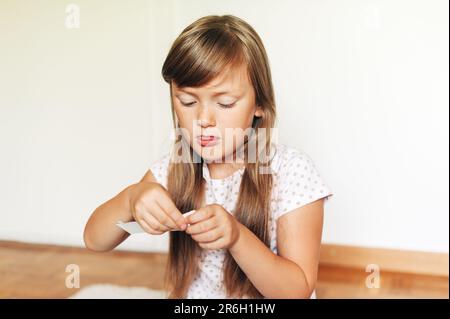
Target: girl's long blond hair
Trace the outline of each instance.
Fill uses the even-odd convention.
[[[213,79],[228,67],[245,65],[255,93],[255,103],[263,109],[263,116],[254,118],[252,125],[256,134],[253,138],[258,139],[258,128],[265,128],[265,150],[270,150],[271,142],[270,130],[275,124],[275,101],[269,64],[265,49],[259,36],[249,24],[234,15],[212,15],[200,18],[184,29],[173,44],[163,65],[162,76],[170,86],[173,80],[179,87],[200,87]],[[234,213],[235,218],[254,233],[268,248],[270,244],[269,222],[272,185],[272,174],[260,174],[260,154],[256,153],[256,160],[251,163],[245,157],[245,169],[241,181],[239,195]],[[170,161],[167,184],[168,190],[178,209],[183,213],[201,207],[204,198],[203,159],[199,162],[193,160],[195,153],[181,136],[174,143],[182,143],[189,149],[187,161],[178,162]],[[198,265],[201,248],[186,232],[170,232],[169,257],[166,273],[166,287],[169,292],[169,298],[185,298],[189,287],[199,270]],[[224,283],[228,297],[240,297],[261,298],[262,296],[249,280],[227,250],[224,266]],[[172,113],[175,130],[179,128],[172,102]],[[246,141],[244,145],[246,151],[248,146]]]

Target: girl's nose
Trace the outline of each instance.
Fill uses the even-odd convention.
[[[197,123],[202,127],[214,126],[216,125],[215,120],[214,110],[209,107],[206,105],[202,105],[199,109],[198,119]]]

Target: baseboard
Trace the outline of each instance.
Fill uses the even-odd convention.
[[[324,244],[321,249],[320,263],[324,265],[340,266],[345,267],[365,269],[368,265],[373,264],[378,265],[381,271],[387,271],[407,273],[440,276],[444,276],[448,277],[449,273],[449,257],[448,253],[442,253],[415,251],[399,250],[379,248],[371,248],[365,247]]]

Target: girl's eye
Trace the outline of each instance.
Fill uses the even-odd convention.
[[[217,103],[222,107],[225,108],[230,108],[234,106],[235,104],[235,102],[232,103],[228,104]]]
[[[224,108],[229,108],[234,106],[236,102],[232,102],[234,103],[225,104],[221,103],[217,103],[220,104],[218,105]],[[191,106],[196,103],[195,101],[191,102],[184,102],[180,101],[180,103],[184,106]]]
[[[196,102],[192,102],[186,103],[182,102],[180,103],[184,106],[190,106],[194,104]]]

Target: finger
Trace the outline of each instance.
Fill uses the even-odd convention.
[[[170,230],[171,229],[162,224],[152,215],[148,213],[144,214],[143,213],[142,217],[147,224],[154,230],[160,232],[165,232]]]
[[[186,221],[187,221],[187,217],[193,214],[193,212],[194,214],[196,210],[194,210],[196,209],[192,210],[186,213],[183,213],[183,217],[184,216]]]
[[[177,208],[170,197],[168,196],[162,196],[156,199],[156,200],[158,204],[163,210],[175,223],[178,227],[178,228],[185,229],[187,222],[183,215],[182,214]]]
[[[188,224],[194,224],[203,220],[209,219],[213,214],[213,210],[208,207],[204,207],[199,209],[198,209],[191,215],[186,218]]]
[[[137,220],[137,221],[142,228],[148,233],[152,234],[153,235],[160,235],[164,233],[162,231],[158,231],[152,228],[144,219],[141,218]]]
[[[222,233],[217,228],[210,231],[194,235],[191,236],[194,240],[200,243],[207,243],[216,241],[222,237]]]
[[[147,207],[147,210],[157,219],[159,223],[171,229],[176,229],[180,228],[178,226],[166,212],[162,209],[157,202],[153,201],[153,202],[149,203]]]
[[[212,217],[210,218],[194,224],[190,224],[186,229],[186,233],[193,235],[206,232],[211,230],[217,227],[217,220]]]

